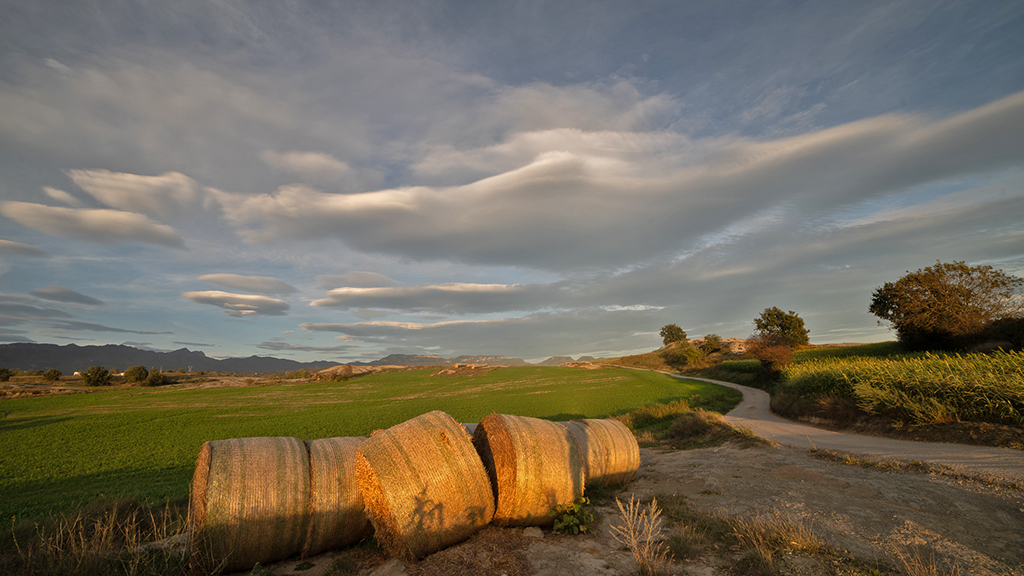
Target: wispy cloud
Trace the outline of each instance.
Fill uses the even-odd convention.
[[[444,314],[471,314],[531,310],[552,305],[551,298],[555,290],[541,286],[457,283],[447,283],[438,285],[364,288],[351,287],[337,288],[329,291],[326,298],[311,301],[312,306],[358,309],[376,308],[412,312],[428,312]],[[544,291],[549,294],[548,298],[543,298]]]
[[[103,305],[103,301],[77,292],[67,288],[55,285],[45,287],[31,291],[32,295],[38,298],[60,302],[65,302],[83,304],[93,306],[98,306]]]
[[[48,252],[40,248],[26,244],[7,240],[0,240],[0,252],[10,254],[40,258],[45,258],[51,256]]]

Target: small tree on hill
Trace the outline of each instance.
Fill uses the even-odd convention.
[[[674,342],[687,341],[687,334],[682,328],[675,324],[669,324],[662,327],[660,333],[659,333],[663,340],[663,344],[667,345]]]
[[[809,343],[808,331],[805,327],[803,319],[794,311],[784,312],[776,306],[764,310],[759,317],[754,319],[754,324],[756,329],[755,337],[774,344],[782,344],[794,348]]]
[[[62,375],[62,371],[55,369],[48,369],[42,375],[44,380],[50,382],[55,382],[59,380]]]
[[[963,347],[985,336],[986,329],[999,320],[1018,318],[1024,314],[1023,279],[1005,273],[990,266],[968,266],[963,262],[944,263],[937,261],[935,265],[907,273],[897,281],[884,284],[873,292],[869,311],[896,330],[900,342],[914,349]]]
[[[105,386],[110,384],[111,380],[110,372],[101,366],[93,366],[81,373],[81,377],[85,385],[90,386]]]
[[[129,384],[145,381],[149,375],[149,371],[143,366],[139,365],[126,369],[122,376],[124,383]]]

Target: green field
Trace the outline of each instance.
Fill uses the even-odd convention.
[[[0,400],[0,513],[6,518],[28,519],[72,510],[99,500],[126,497],[154,502],[187,497],[195,458],[203,442],[209,440],[261,436],[291,436],[303,439],[364,435],[432,410],[444,410],[461,422],[476,422],[490,413],[508,413],[558,420],[586,417],[606,417],[682,398],[693,398],[691,405],[724,412],[739,402],[739,392],[696,381],[684,381],[654,372],[619,369],[585,370],[569,368],[528,367],[498,369],[481,376],[453,377],[432,376],[433,368],[361,377],[342,383],[278,383],[237,388],[183,389],[128,388],[83,394]]]

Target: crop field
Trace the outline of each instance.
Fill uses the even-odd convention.
[[[279,383],[241,387],[176,389],[128,388],[82,394],[0,400],[0,517],[26,519],[67,512],[101,500],[127,497],[156,504],[187,497],[196,456],[203,441],[260,436],[290,436],[306,439],[366,435],[431,410],[444,410],[461,422],[476,422],[490,413],[508,413],[558,420],[607,417],[649,406],[690,398],[690,405],[725,413],[739,402],[739,392],[698,381],[681,380],[653,372],[619,369],[584,370],[571,368],[525,367],[497,369],[483,375],[458,377],[433,376],[434,369],[413,370],[361,377],[344,382],[314,383]]]
[[[909,424],[936,424],[964,420],[1024,426],[1024,353],[999,351],[988,354],[946,354],[928,353],[877,358],[871,357],[820,357],[796,363],[785,371],[784,380],[776,392],[789,392],[804,398],[830,394],[851,399],[865,412],[886,415]]]

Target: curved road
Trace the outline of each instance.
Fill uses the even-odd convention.
[[[744,394],[741,403],[724,417],[729,424],[749,427],[756,435],[779,443],[807,449],[814,447],[820,450],[827,449],[906,461],[919,461],[948,466],[961,471],[989,474],[1024,484],[1024,451],[1011,449],[953,444],[917,442],[833,432],[786,420],[772,413],[769,406],[770,398],[767,392],[749,387],[722,381],[669,374],[674,377],[704,381],[736,389]]]

